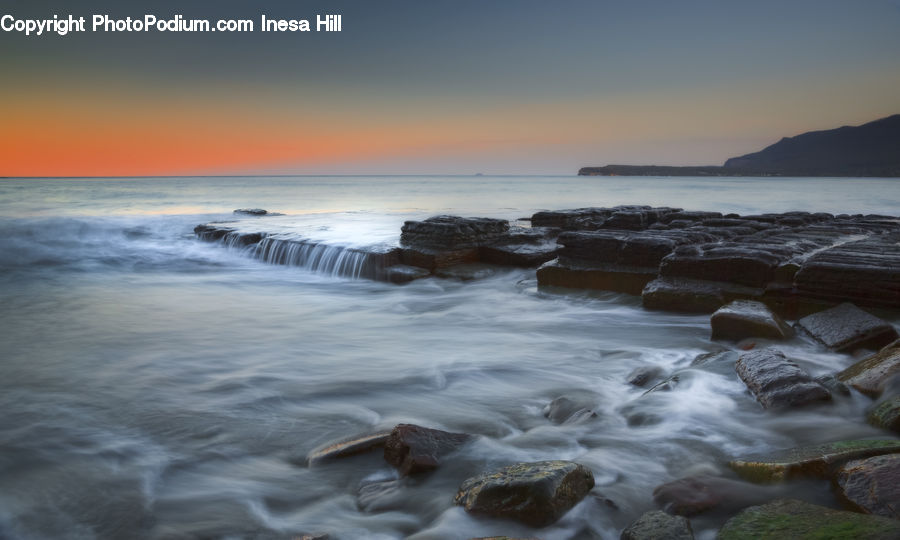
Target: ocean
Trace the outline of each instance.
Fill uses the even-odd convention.
[[[346,248],[397,244],[403,221],[444,214],[520,219],[537,211],[634,203],[746,214],[795,210],[897,215],[900,187],[897,179],[375,176],[371,177],[260,177],[65,179],[1,179],[0,190],[0,538],[281,538],[304,533],[329,533],[332,538],[466,538],[499,534],[554,539],[612,538],[642,513],[656,507],[651,495],[655,486],[693,473],[725,474],[727,460],[754,452],[883,433],[861,421],[869,400],[856,394],[827,406],[779,414],[763,411],[729,367],[690,367],[696,355],[735,347],[710,340],[708,316],[644,311],[638,297],[604,292],[539,289],[533,269],[500,269],[476,281],[429,278],[402,285],[353,278],[330,267],[278,266],[250,257],[245,250],[197,240],[192,228],[203,222],[234,219],[233,209],[258,207],[284,215],[260,218],[324,245]],[[470,516],[452,502],[460,482],[471,475],[516,461],[572,459],[592,468],[598,487],[559,522],[538,532],[512,522]],[[411,423],[479,436],[433,473],[396,482],[396,472],[377,452],[309,466],[305,456],[325,443],[400,423]],[[831,373],[854,361],[797,337],[779,346],[815,376]],[[543,407],[561,395],[583,403],[598,415],[586,421],[559,425],[543,417]],[[674,389],[647,394],[625,381],[640,366],[679,377]],[[826,482],[759,489],[766,498],[785,494],[831,505]],[[724,516],[714,513],[691,520],[698,538],[712,538]]]

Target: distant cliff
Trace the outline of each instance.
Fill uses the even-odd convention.
[[[579,171],[579,175],[665,176],[785,176],[900,177],[900,113],[856,127],[847,126],[830,130],[811,132],[786,138],[758,152],[728,159],[722,167],[708,166],[673,167],[657,166],[611,165],[603,167],[584,167]]]

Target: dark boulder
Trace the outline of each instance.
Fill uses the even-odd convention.
[[[393,429],[385,442],[384,458],[389,463],[398,468],[402,475],[407,475],[430,471],[438,467],[441,459],[461,446],[471,440],[472,436],[464,433],[454,433],[408,424],[400,424]]]
[[[686,518],[679,516],[673,516],[661,511],[652,511],[644,514],[625,529],[624,528],[619,540],[693,540],[694,536],[690,523]]]
[[[544,461],[529,463],[521,463],[503,468],[495,472],[482,474],[464,481],[455,498],[455,503],[463,506],[469,512],[516,520],[533,527],[544,527],[555,522],[587,495],[594,485],[594,479],[591,471],[582,465],[567,461]]]
[[[815,381],[795,363],[788,360],[779,350],[768,348],[742,354],[735,365],[735,371],[765,409],[788,407],[794,407],[812,404],[830,400],[831,396],[827,389]]]
[[[878,349],[887,345],[900,337],[892,325],[868,313],[849,303],[844,303],[833,308],[801,318],[796,324],[797,328],[832,350],[841,351],[850,351],[860,348]]]
[[[890,454],[848,462],[838,470],[835,481],[841,499],[854,510],[896,519],[900,519],[900,454]]]
[[[870,540],[895,540],[900,537],[900,521],[852,512],[836,510],[791,499],[780,499],[767,504],[747,508],[731,519],[719,530],[717,538],[721,540],[812,538],[825,539],[854,538]]]
[[[791,328],[776,314],[772,313],[766,305],[758,301],[737,300],[717,310],[711,317],[712,339],[723,339],[736,341],[753,337],[777,340],[789,338],[794,334]]]

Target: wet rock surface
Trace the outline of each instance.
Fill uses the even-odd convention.
[[[307,463],[311,466],[334,459],[351,456],[384,447],[391,433],[390,429],[376,432],[364,434],[350,437],[333,442],[318,448],[310,453],[307,457]]]
[[[800,319],[796,323],[797,328],[829,348],[838,351],[850,351],[860,348],[867,348],[878,349],[898,339],[898,334],[892,325],[849,303],[844,303],[835,307]]]
[[[408,424],[400,424],[393,429],[385,442],[384,457],[386,461],[397,468],[403,476],[431,471],[439,466],[441,459],[472,439],[472,436],[464,433],[455,433]]]
[[[476,476],[463,482],[455,498],[455,503],[463,506],[469,512],[497,517],[513,519],[534,527],[543,527],[554,523],[587,495],[594,485],[594,477],[590,470],[582,465],[568,461],[541,461],[543,462],[521,463]]]
[[[761,483],[769,483],[782,481],[798,477],[828,478],[837,466],[852,460],[900,452],[900,440],[886,439],[856,440],[840,441],[819,445],[782,450],[732,461],[728,464],[738,475],[749,481]]]
[[[900,263],[900,248],[894,236],[900,236],[900,221],[880,216],[835,216],[824,213],[795,212],[741,216],[648,207],[611,207],[535,213],[531,222],[568,231],[560,235],[559,268],[572,270],[571,276],[559,270],[539,277],[541,284],[602,289],[619,284],[614,278],[586,280],[576,271],[587,267],[607,273],[634,272],[634,268],[653,269],[646,279],[645,304],[656,309],[711,312],[733,299],[766,297],[767,302],[789,311],[805,311],[816,306],[851,301],[864,305],[900,307],[897,267]],[[631,292],[620,286],[608,290]]]
[[[659,539],[678,540],[690,540],[694,538],[690,522],[684,517],[671,515],[661,511],[652,511],[644,514],[633,523],[624,529],[620,537],[621,540],[655,540]]]
[[[900,221],[895,217],[796,212],[742,216],[676,208],[626,205],[537,212],[530,219],[531,227],[512,227],[507,220],[482,217],[437,216],[419,221],[407,221],[402,227],[399,247],[393,246],[393,260],[380,262],[379,270],[360,276],[401,283],[434,273],[438,269],[473,263],[539,268],[537,274],[539,285],[614,291],[643,296],[645,306],[652,309],[711,313],[733,300],[760,300],[784,316],[805,315],[842,302],[875,307],[900,308]],[[235,227],[212,223],[198,226],[194,233],[201,239],[234,244]],[[241,244],[250,246],[273,236],[270,230],[257,230]],[[422,268],[426,273],[414,273],[402,268],[383,270],[394,265]],[[258,209],[242,209],[243,215],[256,218]],[[270,220],[249,220],[264,224]]]
[[[872,397],[878,397],[882,392],[889,379],[900,375],[900,341],[895,341],[882,349],[877,353],[848,367],[837,375],[838,379],[858,391]]]
[[[793,335],[793,331],[781,317],[774,313],[764,304],[760,302],[744,300],[737,300],[717,310],[711,317],[712,339],[723,339],[737,341],[747,338],[756,337],[777,340],[789,338]]]
[[[627,375],[626,379],[627,383],[633,386],[640,387],[644,387],[659,377],[662,373],[662,369],[658,366],[645,366],[637,368]]]
[[[771,409],[802,406],[830,400],[832,396],[827,389],[813,379],[795,363],[789,360],[777,349],[768,348],[741,354],[735,365],[735,371],[764,408]]]
[[[871,425],[900,434],[900,395],[894,395],[875,404],[867,414],[867,420]]]
[[[891,454],[848,462],[838,470],[835,479],[835,484],[842,499],[855,510],[896,519],[900,519],[900,454]]]
[[[801,538],[864,538],[874,540],[890,540],[900,537],[900,521],[852,512],[836,510],[791,499],[780,499],[767,504],[748,508],[729,520],[718,533],[718,538],[722,540]]]
[[[446,250],[454,250],[472,248],[494,241],[509,231],[509,223],[505,220],[490,218],[467,218],[456,216],[441,215],[429,218],[422,221],[406,221],[401,230],[400,245],[406,245]]]
[[[552,400],[543,410],[544,416],[554,423],[559,424],[567,424],[581,421],[596,417],[597,413],[590,409],[590,404],[583,400],[579,400],[565,396],[561,396]]]

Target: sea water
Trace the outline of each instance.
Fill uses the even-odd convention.
[[[505,177],[268,177],[0,180],[0,538],[280,538],[305,533],[330,533],[333,538],[464,538],[502,534],[550,539],[613,538],[643,512],[657,507],[651,496],[655,486],[693,473],[728,475],[726,461],[755,452],[854,437],[886,436],[862,421],[869,400],[855,394],[827,406],[780,413],[763,411],[729,366],[690,367],[696,355],[735,347],[710,341],[708,316],[644,311],[637,297],[622,294],[539,289],[533,269],[503,269],[476,281],[429,278],[401,286],[338,275],[325,269],[269,265],[240,250],[197,240],[194,225],[233,218],[232,209],[258,207],[285,215],[274,218],[315,242],[347,248],[398,242],[402,221],[442,214],[520,219],[538,210],[638,204],[745,213],[798,210],[896,215],[900,204],[900,182],[888,179]],[[535,531],[512,522],[472,516],[452,504],[457,487],[466,477],[519,461],[570,459],[592,468],[598,487],[554,526]],[[325,443],[398,424],[409,423],[478,435],[433,473],[396,482],[396,473],[376,452],[308,467],[306,454]],[[798,337],[779,346],[813,375],[833,373],[854,361]],[[556,425],[541,413],[559,395],[582,401],[598,414],[588,421]],[[648,393],[625,382],[637,367],[658,367],[662,376],[679,375],[673,390]],[[761,490],[760,499],[788,495],[832,505],[826,482]],[[711,537],[727,513],[693,519],[699,537]]]

